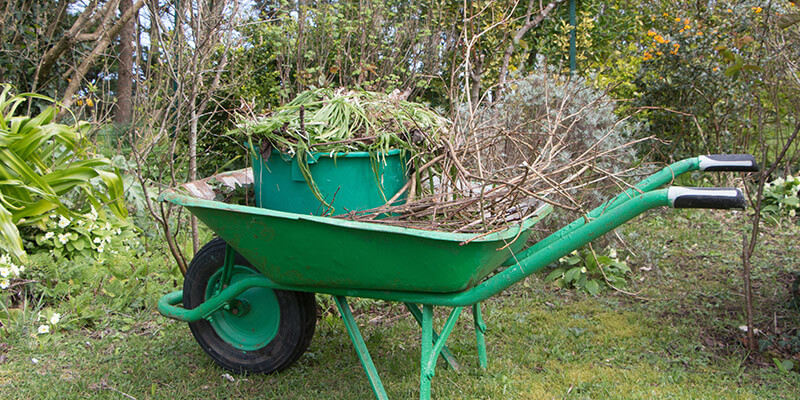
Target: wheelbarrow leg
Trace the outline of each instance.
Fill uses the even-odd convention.
[[[431,396],[431,383],[432,379],[435,374],[435,368],[438,357],[444,347],[444,344],[452,330],[460,314],[463,307],[454,307],[451,311],[449,316],[443,327],[440,335],[434,343],[433,338],[433,306],[424,303],[422,313],[421,365],[420,370],[420,400],[430,400]]]
[[[441,355],[452,369],[456,371],[460,371],[461,369],[460,365],[457,360],[445,345],[442,349]],[[406,307],[410,312],[416,320],[421,327],[422,325],[422,312],[416,304],[412,303],[404,303]],[[439,336],[435,330],[433,330],[432,335],[433,341],[438,340]]]
[[[472,306],[473,315],[479,359],[480,367],[485,370],[487,367],[487,358],[485,338],[486,325],[483,320],[480,308],[480,303],[477,303]]]
[[[348,303],[344,296],[333,296],[336,304],[349,335],[353,343],[360,361],[365,371],[376,398],[380,400],[389,400],[367,348]]]

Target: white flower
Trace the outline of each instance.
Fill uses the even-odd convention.
[[[112,240],[110,236],[108,237],[106,237],[105,240],[106,243],[111,243]]]
[[[617,258],[617,253],[615,249],[611,249],[608,254],[609,258],[613,258],[611,259]]]
[[[97,212],[93,206],[92,206],[89,213],[88,214],[84,214],[84,217],[92,221],[96,221],[98,217],[98,216]]]
[[[11,262],[10,257],[6,254],[2,254],[4,255],[0,256],[0,263],[2,263],[7,264]]]
[[[6,289],[10,286],[10,282],[6,279],[2,279],[1,281],[0,279],[0,289]]]
[[[122,234],[121,233],[121,229],[119,228],[118,228],[115,230],[115,234],[118,235]]]
[[[581,273],[586,273],[587,271],[588,270],[584,267],[581,268]]]
[[[46,334],[50,332],[50,328],[49,325],[40,325],[37,330],[38,334]]]
[[[11,274],[16,277],[19,276],[20,271],[21,273],[20,267],[12,263],[10,265]]]
[[[104,244],[101,244],[101,245],[97,247],[98,254],[99,253],[103,253],[104,249]]]
[[[55,213],[51,213],[50,215],[49,213],[49,218],[53,219],[57,218],[57,215]]]
[[[66,244],[69,240],[69,236],[71,236],[67,233],[62,233],[64,234],[58,234],[58,241],[63,244]]]
[[[777,178],[773,183],[778,186],[783,185],[785,181],[784,180],[783,178]]]
[[[100,237],[96,237],[93,239],[93,243],[97,244],[102,243],[102,239]]]
[[[31,362],[35,364],[39,363],[39,360],[36,358],[31,358]]]
[[[567,257],[565,256],[564,256],[559,259],[559,263],[565,263],[567,261]]]
[[[58,313],[53,313],[51,317],[49,319],[50,324],[54,325],[56,324],[60,321],[61,315]]]
[[[789,211],[789,216],[792,217],[792,218],[796,216],[796,211],[797,210],[793,209]]]
[[[52,232],[48,232],[44,235],[44,239],[50,239],[54,237],[56,235]]]
[[[79,220],[75,223],[79,226],[83,226],[85,223],[83,220]]]
[[[9,268],[2,267],[1,269],[0,267],[0,277],[6,278],[10,275],[10,271]]]
[[[112,228],[112,225],[108,222],[106,222],[104,226],[104,229],[109,230],[113,229]]]
[[[58,224],[59,228],[66,228],[71,222],[72,221],[68,219],[61,215]]]

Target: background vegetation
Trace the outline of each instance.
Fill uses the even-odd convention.
[[[363,381],[357,362],[338,359],[349,345],[332,308],[324,311],[311,351],[284,375],[219,378],[224,372],[204,358],[184,326],[152,315],[156,299],[179,285],[192,254],[213,235],[180,209],[154,200],[162,189],[247,164],[241,137],[226,134],[242,115],[264,115],[306,89],[343,87],[402,94],[458,121],[486,109],[524,121],[535,108],[526,108],[550,83],[589,88],[615,102],[580,129],[586,139],[612,124],[619,140],[645,139],[629,157],[634,165],[647,166],[703,153],[752,153],[758,157],[764,172],[750,175],[690,175],[680,185],[728,184],[746,189],[752,205],[747,213],[674,212],[647,217],[618,231],[613,239],[564,258],[547,276],[534,277],[489,303],[490,355],[498,358],[487,373],[442,373],[453,385],[433,385],[441,397],[603,397],[624,392],[630,397],[793,398],[800,379],[800,348],[797,222],[800,157],[796,137],[800,128],[800,8],[795,1],[644,2],[637,0],[577,2],[577,71],[568,69],[569,26],[567,0],[351,1],[1,0],[0,81],[0,234],[0,392],[4,398],[95,395],[98,391],[121,392],[137,398],[220,395],[231,389],[243,396],[265,390],[297,397],[342,397],[310,382],[331,382],[321,365],[340,365],[344,378],[358,387]],[[414,329],[392,304],[363,302],[358,313],[375,356],[388,363],[390,392],[406,398],[415,390],[414,345],[404,332]],[[452,345],[472,357],[467,328]]]

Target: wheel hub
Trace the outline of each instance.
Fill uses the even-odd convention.
[[[280,307],[272,289],[256,287],[247,290],[228,303],[223,309],[211,315],[208,321],[221,339],[238,349],[246,351],[256,350],[265,346],[276,336],[280,321]],[[218,292],[222,275],[222,268],[210,277],[206,290],[206,300]],[[251,268],[235,265],[231,274],[231,284],[256,273]]]

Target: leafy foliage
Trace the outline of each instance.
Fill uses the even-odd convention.
[[[762,210],[761,208],[762,215],[776,217],[783,216],[796,217],[797,213],[800,208],[800,176],[795,176],[789,175],[785,178],[779,178],[765,184],[763,193]]]
[[[53,100],[34,94],[12,95],[10,86],[4,85],[0,94],[0,161],[4,162],[0,170],[0,188],[2,192],[0,199],[0,248],[17,257],[25,257],[18,226],[43,226],[48,213],[54,210],[60,215],[67,217],[78,215],[72,210],[93,207],[104,217],[103,205],[107,206],[116,216],[123,218],[128,214],[123,203],[123,188],[120,176],[114,171],[109,171],[110,160],[103,157],[94,157],[83,148],[81,142],[88,125],[79,123],[73,127],[53,122],[57,109],[50,106],[35,117],[15,116],[18,107],[28,99]],[[67,196],[73,196],[70,202]]]
[[[266,117],[244,123],[242,129],[249,137],[266,138],[275,148],[293,155],[311,151],[327,153],[358,151],[373,151],[386,152],[391,149],[410,148],[418,142],[431,145],[438,145],[438,137],[447,131],[449,125],[447,120],[422,105],[379,93],[364,91],[331,90],[326,88],[303,92],[289,103]]]
[[[631,272],[625,261],[619,259],[616,250],[611,249],[604,255],[597,255],[591,248],[586,248],[575,251],[559,260],[556,268],[546,276],[545,282],[553,282],[558,286],[564,288],[573,288],[594,295],[611,286],[617,288],[626,286],[626,275]]]

